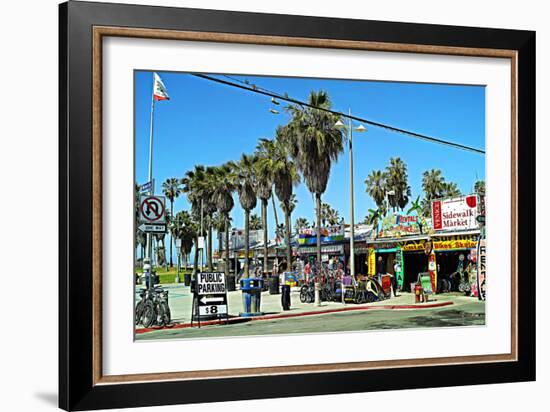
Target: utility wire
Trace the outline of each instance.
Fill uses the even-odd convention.
[[[329,109],[317,107],[291,97],[285,94],[276,93],[271,91],[226,75],[223,76],[234,81],[226,80],[204,74],[196,73],[189,73],[192,75],[207,80],[259,94],[286,101],[294,104],[328,112],[332,114],[347,118],[391,131],[399,133],[426,141],[480,154],[485,154],[485,150],[438,138],[414,132],[389,125],[336,111]]]

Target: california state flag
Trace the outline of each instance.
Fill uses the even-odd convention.
[[[161,79],[158,75],[157,73],[153,73],[154,77],[154,81],[153,94],[154,99],[158,101],[163,100],[169,100],[170,98],[168,94],[165,86]]]

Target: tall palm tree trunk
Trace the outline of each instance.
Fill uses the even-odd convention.
[[[225,265],[224,265],[226,280],[228,275],[229,277],[229,268],[230,264],[229,255],[229,220],[227,214],[225,217]]]
[[[173,266],[173,260],[172,256],[173,248],[173,236],[171,232],[170,235],[170,268],[174,267]],[[173,200],[171,200],[171,204],[170,209],[171,209],[170,214],[170,218],[173,219]]]
[[[245,278],[249,278],[249,222],[250,212],[249,210],[245,210],[245,243],[244,247],[245,255],[244,272],[243,277]]]
[[[208,235],[207,243],[208,241],[207,248],[207,267],[209,271],[212,271],[213,266],[212,262],[212,255],[213,257],[212,250],[212,243],[213,245],[212,236],[212,226],[211,217],[209,217],[208,220],[208,232],[207,237]]]
[[[271,198],[272,202],[272,206],[274,214],[275,224],[275,231],[277,232],[279,225],[278,217],[276,208],[275,203],[274,197],[275,197],[272,192]],[[277,233],[276,234],[277,236]]]
[[[287,266],[286,270],[291,272],[292,266],[292,257],[291,234],[291,215],[288,205],[286,205],[285,210],[285,234],[286,252]]]
[[[199,247],[198,249],[199,241],[198,235],[197,235],[194,240],[194,246],[195,246],[193,262],[193,270],[192,275],[194,279],[198,270],[199,252]]]
[[[263,237],[263,241],[264,245],[263,250],[263,271],[266,275],[268,271],[268,242],[267,219],[267,215],[268,199],[262,199],[262,219]]]
[[[318,267],[320,267],[321,261],[321,196],[320,192],[315,194],[316,200],[316,205],[317,233],[317,242],[316,240],[317,248],[317,263]]]

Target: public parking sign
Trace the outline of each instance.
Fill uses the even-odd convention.
[[[227,295],[225,279],[225,274],[222,272],[206,272],[197,274],[197,281],[195,291],[197,295],[197,300],[200,316],[211,315],[227,315],[228,311],[227,306]]]
[[[163,196],[142,195],[140,198],[140,202],[139,213],[141,222],[146,223],[154,223],[156,224],[165,222],[165,199]]]

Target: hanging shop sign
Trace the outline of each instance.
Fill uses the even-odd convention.
[[[412,241],[408,241],[404,243],[401,247],[401,250],[405,252],[413,252],[424,251],[425,247],[426,240],[422,239],[420,240]]]
[[[342,245],[326,245],[321,247],[321,253],[324,254],[336,254],[343,255],[344,253],[344,246]],[[298,255],[316,254],[317,252],[317,248],[315,247],[299,247],[298,250]]]
[[[321,243],[332,243],[342,241],[344,240],[345,233],[345,229],[344,225],[337,225],[333,226],[321,228]],[[298,245],[315,245],[317,241],[317,233],[315,228],[300,228],[298,234]]]
[[[245,245],[245,231],[242,229],[237,229],[233,228],[231,232],[229,238],[229,249],[244,249]],[[263,244],[263,229],[257,230],[249,230],[249,247],[251,248],[256,247]],[[222,249],[225,249],[225,240],[222,236],[221,243]]]
[[[432,215],[432,226],[435,231],[447,231],[471,229],[475,229],[479,227],[477,219],[479,198],[477,194],[473,195],[463,196],[449,199],[432,201],[431,207]]]
[[[378,237],[385,238],[391,237],[396,238],[413,235],[424,234],[428,232],[428,225],[426,225],[425,219],[417,214],[391,214],[384,217],[381,222]]]
[[[437,270],[436,255],[434,250],[432,249],[431,253],[429,254],[428,267],[428,271],[430,276],[432,291],[437,292],[436,286],[437,284]]]
[[[376,273],[376,256],[375,249],[373,248],[369,248],[368,251],[368,274],[373,277]]]
[[[450,239],[434,240],[433,242],[435,251],[458,249],[471,249],[477,246],[478,235],[462,235],[460,236],[454,236]]]
[[[395,255],[394,268],[395,275],[397,278],[397,283],[398,287],[402,289],[403,288],[404,280],[404,264],[403,253],[401,249],[402,248],[398,248]]]
[[[477,251],[477,283],[478,297],[481,301],[486,299],[486,241],[484,238],[479,240]]]

